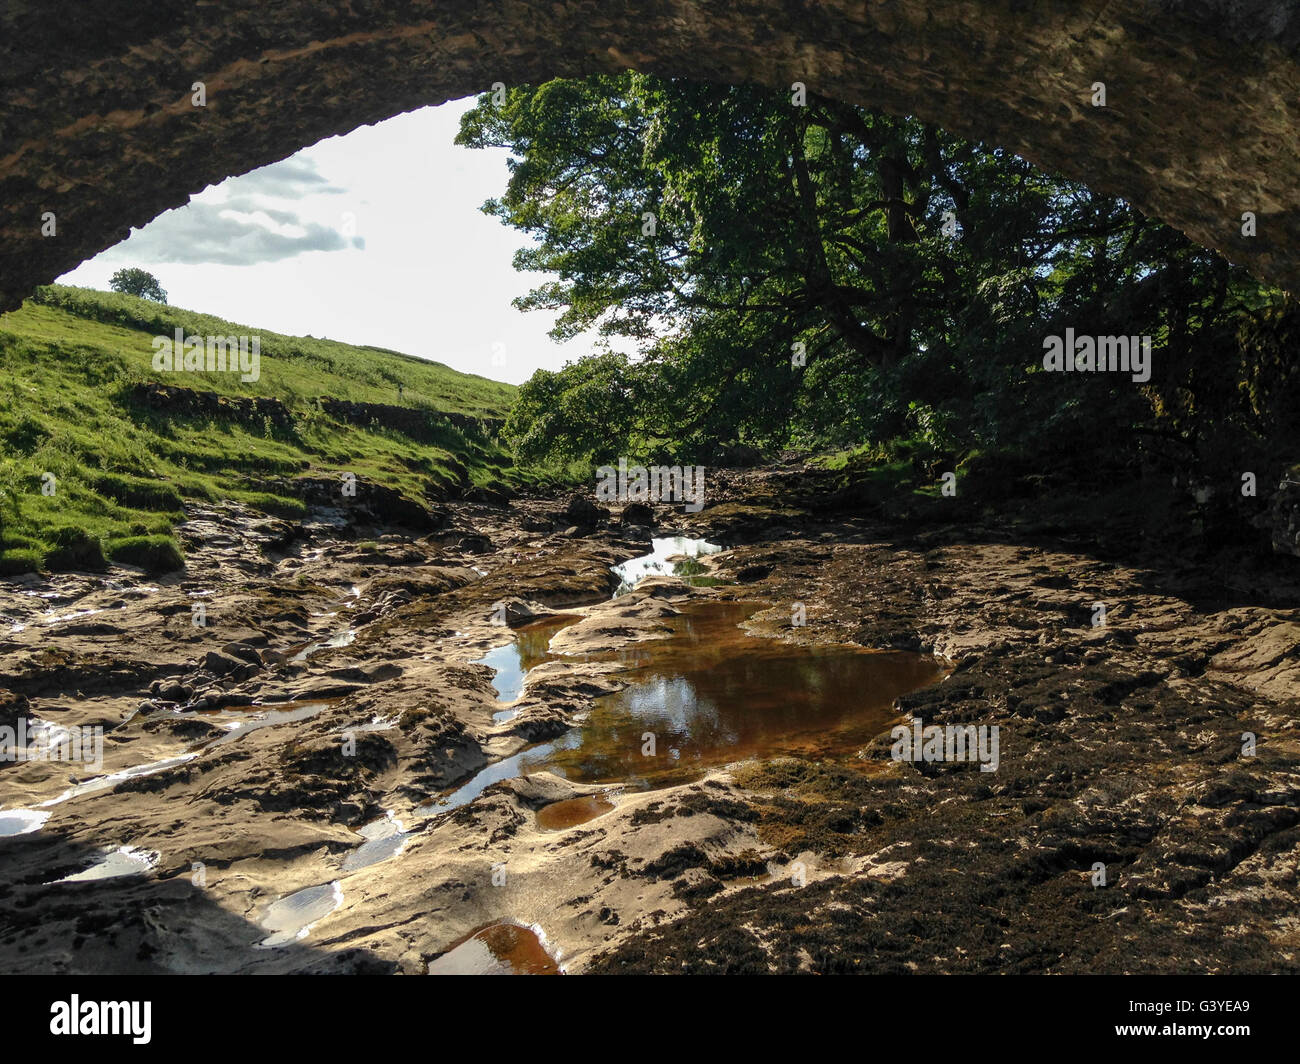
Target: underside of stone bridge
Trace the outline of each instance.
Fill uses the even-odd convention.
[[[343,2],[184,2],[10,0],[0,18],[0,309],[11,309],[31,292],[210,184],[284,158],[305,145],[396,114],[506,84],[623,70],[786,88],[799,81],[814,92],[933,121],[959,134],[1014,150],[1042,167],[1128,200],[1274,284],[1300,290],[1300,7],[1272,0],[587,0],[347,0]],[[1255,235],[1242,235],[1245,212],[1255,216]],[[194,83],[203,82],[206,106],[195,106]]]

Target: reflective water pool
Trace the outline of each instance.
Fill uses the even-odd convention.
[[[612,568],[621,581],[614,595],[620,595],[632,590],[641,579],[652,574],[673,574],[682,568],[679,559],[694,559],[700,556],[721,552],[724,547],[703,540],[680,536],[652,538],[650,554],[631,559]]]
[[[495,670],[492,682],[499,702],[509,704],[520,697],[528,670],[552,657],[547,650],[552,637],[561,629],[580,620],[581,616],[560,614],[535,621],[514,629],[512,642],[491,650],[473,663],[487,665]],[[509,719],[515,714],[507,710],[496,713],[495,718],[501,720]]]
[[[749,634],[738,625],[760,608],[756,604],[708,602],[693,604],[669,622],[672,636],[633,644],[617,655],[632,683],[619,692],[597,699],[585,723],[555,741],[530,764],[584,783],[624,782],[645,787],[667,786],[703,776],[709,770],[739,759],[788,755],[818,758],[850,758],[863,744],[888,727],[894,717],[893,702],[899,695],[931,684],[945,676],[946,666],[933,656],[897,651],[881,652],[848,645],[808,646]]]
[[[560,967],[547,950],[536,929],[511,923],[496,923],[474,932],[429,964],[428,975],[561,975]]]
[[[710,770],[738,760],[784,756],[846,760],[893,722],[896,697],[941,680],[948,667],[934,656],[898,651],[873,651],[850,645],[811,646],[750,634],[740,626],[761,604],[706,601],[693,603],[667,622],[672,634],[664,638],[637,642],[612,655],[630,682],[626,688],[596,700],[584,723],[558,738],[488,765],[463,785],[418,810],[423,815],[435,815],[467,804],[493,783],[544,769],[583,783],[622,783],[635,788],[666,787],[700,778]]]

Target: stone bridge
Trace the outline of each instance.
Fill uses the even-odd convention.
[[[1300,291],[1300,7],[1291,0],[607,0],[279,0],[270,2],[8,0],[0,17],[0,307],[12,309],[39,283],[48,282],[211,183],[281,159],[319,140],[405,111],[507,84],[625,69],[785,88],[800,80],[813,91],[934,121],[959,134],[1006,146],[1045,168],[1125,198],[1271,282]],[[1242,236],[1242,214],[1256,214],[1257,236]],[[206,107],[191,102],[195,81],[205,84]],[[1106,106],[1093,106],[1095,82],[1105,84]],[[55,235],[42,234],[45,212],[55,215]]]

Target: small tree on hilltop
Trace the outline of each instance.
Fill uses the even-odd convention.
[[[129,294],[167,304],[167,295],[157,279],[151,273],[139,268],[124,268],[117,271],[110,280],[110,286],[113,291]]]

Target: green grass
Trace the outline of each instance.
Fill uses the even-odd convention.
[[[183,567],[183,557],[171,537],[164,535],[134,536],[118,539],[109,540],[105,547],[106,556],[115,562],[139,566],[152,573],[167,572]]]
[[[187,504],[234,500],[271,515],[301,518],[305,508],[292,489],[294,478],[352,473],[419,499],[439,496],[452,486],[512,484],[536,475],[514,468],[508,454],[486,433],[437,422],[433,443],[421,443],[381,425],[362,427],[335,421],[316,402],[323,396],[495,419],[506,417],[515,387],[454,371],[444,365],[377,348],[272,333],[134,297],[49,285],[17,310],[0,317],[0,575],[40,568],[102,568],[110,559],[159,571],[182,564],[172,533]],[[261,336],[260,379],[243,383],[238,373],[158,372],[153,369],[154,336],[171,336],[178,326],[188,334]],[[291,414],[290,426],[223,416],[191,416],[139,406],[131,399],[134,387],[148,380],[238,398],[277,398]]]
[[[442,364],[375,347],[357,346],[322,339],[289,336],[122,294],[55,285],[39,288],[27,305],[0,320],[0,328],[19,330],[28,338],[99,351],[115,348],[142,377],[231,395],[275,397],[290,403],[326,395],[357,401],[378,402],[480,416],[503,417],[515,397],[515,386],[457,372]],[[261,379],[245,384],[236,373],[153,373],[153,337],[172,336],[178,326],[187,334],[260,336]],[[69,331],[69,317],[77,322]],[[397,383],[404,388],[399,399]]]

